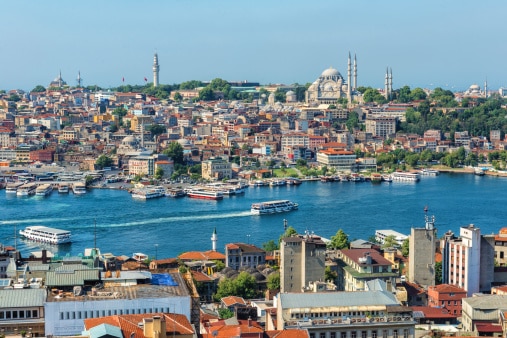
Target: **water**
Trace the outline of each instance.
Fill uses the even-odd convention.
[[[225,244],[232,242],[243,242],[259,245],[272,239],[276,241],[284,230],[283,223],[284,219],[300,233],[309,230],[328,239],[341,228],[349,235],[349,239],[367,239],[374,234],[376,229],[392,229],[408,235],[411,227],[424,227],[424,207],[428,206],[430,215],[435,215],[439,236],[449,229],[459,234],[459,226],[474,224],[485,234],[497,233],[501,227],[506,226],[507,210],[507,196],[504,192],[507,187],[507,178],[485,177],[463,174],[442,174],[437,177],[422,177],[420,183],[341,183],[305,182],[299,186],[247,188],[245,195],[226,197],[221,201],[210,201],[185,198],[176,199],[164,198],[141,201],[132,199],[126,191],[108,190],[91,190],[86,195],[58,194],[56,190],[48,197],[37,197],[21,198],[0,192],[0,243],[14,246],[15,231],[30,225],[43,225],[72,231],[73,243],[48,249],[61,255],[82,253],[84,249],[94,247],[94,239],[102,252],[131,256],[135,252],[142,252],[156,258],[174,257],[185,251],[202,251],[211,249],[210,238],[215,227],[218,235],[218,250],[223,252]],[[277,199],[289,199],[299,203],[299,210],[287,213],[261,216],[251,215],[249,210],[251,203]],[[18,238],[17,247],[25,256],[31,251],[40,251],[40,245]]]

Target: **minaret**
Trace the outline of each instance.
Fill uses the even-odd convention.
[[[216,228],[215,226],[213,233],[211,237],[212,245],[212,251],[216,251],[216,247],[218,239],[216,229]]]
[[[78,71],[78,75],[77,80],[78,88],[81,88],[81,84],[82,80],[80,75],[80,71]]]
[[[352,100],[351,99],[351,87],[352,83],[351,78],[351,56],[349,51],[348,62],[348,67],[347,86],[347,99],[349,104],[351,104]]]
[[[390,68],[389,85],[389,100],[393,99],[392,98],[393,87],[392,84],[392,68]]]
[[[62,82],[61,69],[59,72],[58,83],[58,85],[61,89],[62,85]]]
[[[487,86],[487,80],[486,78],[484,85],[484,96],[487,100],[488,97]]]
[[[385,96],[386,100],[389,100],[389,70],[390,69],[386,68],[385,81],[385,86],[384,90],[385,92]]]
[[[153,73],[153,86],[156,87],[158,86],[159,82],[159,68],[158,57],[157,53],[154,54]]]
[[[354,55],[354,64],[353,73],[354,81],[353,90],[355,91],[357,88],[357,62],[356,55]]]

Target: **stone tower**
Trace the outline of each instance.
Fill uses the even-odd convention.
[[[153,86],[156,87],[158,86],[159,82],[159,68],[158,57],[157,53],[154,54],[153,71]]]

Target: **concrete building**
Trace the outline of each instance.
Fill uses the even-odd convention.
[[[340,251],[338,257],[338,278],[339,282],[338,289],[345,291],[365,291],[368,282],[374,280],[380,280],[391,286],[396,285],[396,278],[400,275],[396,272],[392,272],[392,262],[383,257],[379,252],[371,249],[346,249]]]
[[[463,330],[469,332],[476,332],[476,324],[482,322],[497,323],[500,317],[500,311],[505,309],[507,302],[507,295],[480,295],[475,297],[463,298],[462,301],[462,320]]]
[[[250,244],[240,243],[230,243],[225,246],[226,266],[236,270],[243,267],[253,267],[254,269],[258,265],[265,264],[266,255],[265,251],[255,246]]]
[[[428,289],[428,306],[447,310],[449,314],[460,317],[462,312],[462,299],[467,297],[465,290],[456,286],[447,284],[439,284],[441,285],[431,286]]]
[[[397,244],[401,247],[401,246],[405,240],[409,238],[407,235],[405,235],[393,230],[376,230],[375,233],[375,238],[379,243],[384,244],[385,239],[390,236],[393,236]]]
[[[496,264],[500,265],[501,266],[507,266],[507,227],[503,227],[505,228],[501,228],[498,234],[493,237],[495,237],[494,242],[494,246],[495,256],[494,256]]]
[[[280,292],[303,292],[310,282],[324,281],[325,271],[325,260],[326,246],[320,237],[308,233],[301,235],[283,238],[280,247]]]
[[[312,338],[391,338],[414,338],[415,322],[410,308],[399,305],[395,297],[389,292],[382,290],[375,291],[337,292],[311,293],[279,293],[274,300],[276,311],[276,329],[306,328]]]
[[[434,217],[425,216],[425,228],[412,228],[409,243],[409,274],[408,278],[409,282],[418,284],[424,287],[432,286],[435,285],[435,267],[436,235],[436,229],[434,226]]]
[[[210,159],[202,162],[201,171],[202,169],[202,178],[209,180],[221,180],[225,178],[229,179],[232,178],[232,165],[227,161],[221,158],[210,158]]]
[[[387,138],[396,133],[396,118],[388,117],[367,117],[365,123],[366,128],[366,132],[378,137]]]
[[[44,304],[46,300],[46,290],[42,288],[38,289],[12,289],[8,290],[4,289],[0,290],[0,315],[1,331],[2,335],[15,335],[24,331],[35,336],[44,336],[45,332],[44,327],[45,315]],[[2,284],[2,288],[6,285]]]
[[[333,149],[326,149],[318,151],[317,156],[317,162],[322,166],[326,166],[329,168],[334,168],[340,171],[353,171],[355,167],[356,161],[356,154],[353,152],[345,150]]]

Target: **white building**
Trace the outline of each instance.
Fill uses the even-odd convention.
[[[375,233],[375,237],[378,242],[382,244],[384,244],[386,238],[390,236],[393,236],[396,242],[400,247],[403,243],[408,237],[409,236],[405,235],[393,230],[376,230]]]

